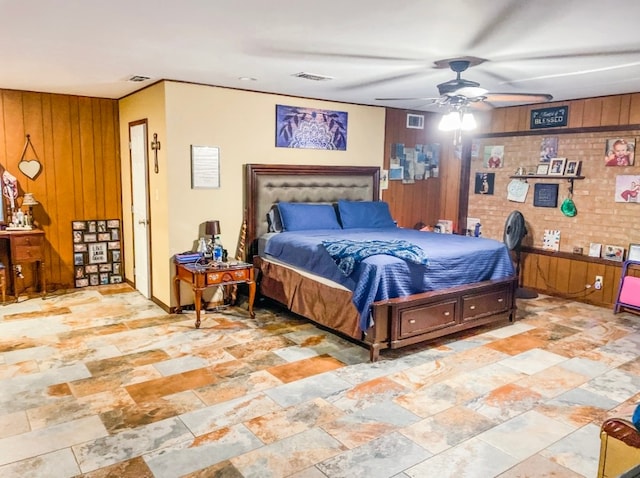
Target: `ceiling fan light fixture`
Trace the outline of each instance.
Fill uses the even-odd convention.
[[[477,123],[475,118],[472,113],[468,112],[465,112],[462,116],[460,129],[464,131],[468,131],[473,130],[477,127]]]
[[[461,129],[462,123],[461,113],[455,110],[450,112],[442,117],[438,127],[440,131],[453,131]]]

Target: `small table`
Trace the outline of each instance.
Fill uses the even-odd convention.
[[[174,288],[177,302],[176,313],[181,313],[180,286],[180,281],[185,281],[191,285],[194,295],[194,301],[196,316],[195,328],[199,328],[201,322],[200,318],[202,295],[203,291],[213,286],[227,286],[242,283],[248,284],[249,288],[248,310],[252,319],[255,318],[253,307],[256,289],[253,265],[245,262],[213,262],[208,264],[189,263],[183,264],[176,263],[176,274],[174,280]]]
[[[45,242],[45,238],[44,231],[39,229],[26,229],[22,230],[0,230],[0,239],[8,245],[8,254],[10,262],[10,270],[14,272],[11,276],[11,281],[13,290],[13,294],[17,297],[18,292],[15,285],[15,279],[19,271],[18,267],[25,263],[36,265],[37,280],[39,283],[40,293],[44,296],[46,293],[46,283],[44,266],[45,254],[44,250]]]

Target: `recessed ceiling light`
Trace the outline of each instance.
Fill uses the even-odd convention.
[[[239,77],[238,79],[241,81],[257,81],[257,78],[251,77]]]

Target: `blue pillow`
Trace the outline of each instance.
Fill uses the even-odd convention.
[[[636,428],[640,431],[640,404],[638,404],[634,412],[632,417],[632,421]]]
[[[340,229],[341,227],[337,219],[336,213],[333,205],[329,204],[299,203],[281,202],[278,204],[282,225],[284,231],[293,231],[319,229]]]
[[[354,201],[338,200],[338,207],[341,221],[343,229],[356,228],[388,228],[397,226],[395,222],[391,216],[388,204],[382,201]]]

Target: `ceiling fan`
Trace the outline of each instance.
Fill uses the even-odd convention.
[[[443,60],[435,62],[436,67],[442,68],[447,66],[456,74],[456,78],[437,85],[440,97],[416,98],[375,98],[381,101],[408,101],[415,100],[424,101],[428,104],[435,104],[448,107],[455,110],[461,110],[470,107],[487,109],[500,104],[509,103],[521,105],[525,104],[547,102],[554,98],[549,94],[527,93],[493,93],[481,87],[479,83],[461,77],[461,73],[469,68],[486,61],[480,58],[467,57],[463,58]]]

